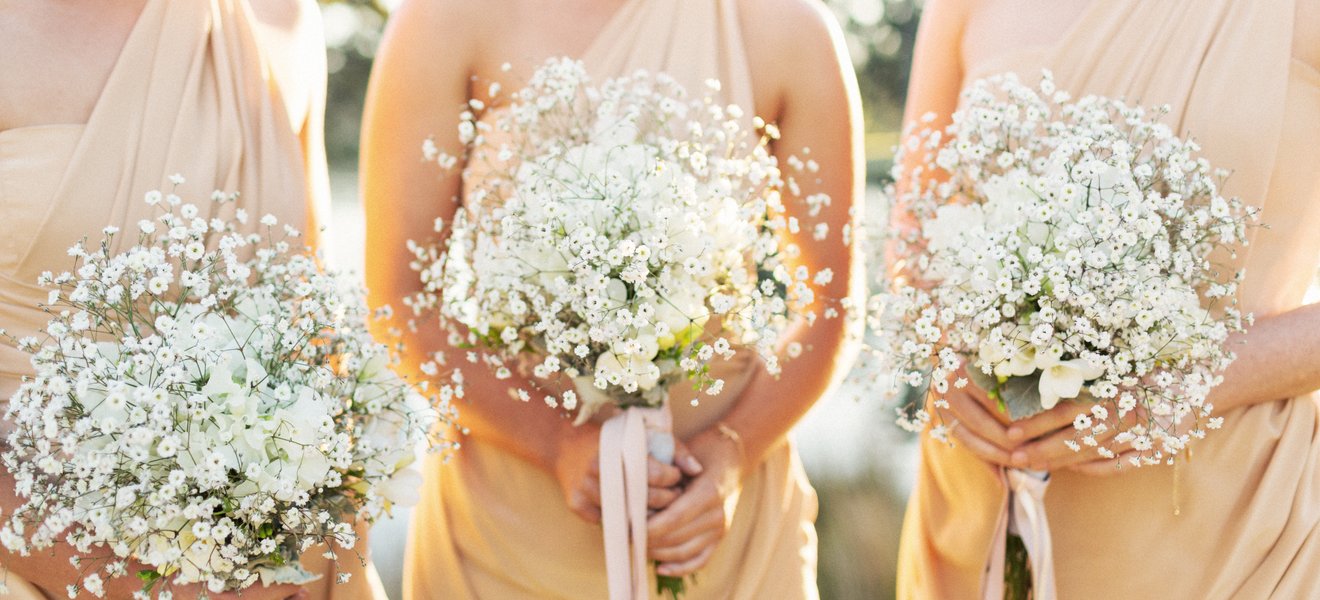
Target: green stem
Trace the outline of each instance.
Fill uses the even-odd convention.
[[[1026,547],[1020,536],[1011,533],[1007,536],[1006,547],[1006,556],[1004,572],[1005,593],[1004,600],[1031,600],[1033,596],[1031,571]]]
[[[656,579],[657,593],[663,597],[667,594],[671,600],[679,600],[686,591],[686,582],[684,578],[661,575],[657,574]]]

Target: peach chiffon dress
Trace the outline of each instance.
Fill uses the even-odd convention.
[[[299,228],[311,225],[313,187],[306,174],[304,151],[257,40],[254,19],[246,0],[149,0],[128,38],[87,123],[32,126],[0,131],[0,326],[17,336],[35,335],[47,320],[36,304],[46,301],[47,291],[34,285],[40,272],[67,270],[71,264],[65,250],[83,237],[97,237],[108,224],[130,232],[138,220],[155,216],[142,200],[148,190],[173,188],[167,179],[176,172],[187,179],[175,192],[204,206],[215,189],[242,193],[238,205],[257,216],[269,213]],[[324,581],[311,585],[312,598],[385,598],[372,569],[343,586]],[[0,343],[0,397],[7,398],[31,368],[25,355],[6,343]],[[35,587],[8,573],[9,598],[45,598]],[[328,561],[311,552],[304,565],[313,572],[328,572]],[[63,598],[64,589],[52,591]]]
[[[601,526],[585,522],[569,510],[554,476],[532,464],[470,437],[447,465],[431,459],[419,506],[415,509],[405,567],[404,598],[413,600],[478,598],[498,600],[606,598],[607,586]],[[760,466],[745,478],[731,529],[684,597],[688,600],[773,598],[788,600],[816,597],[816,500],[793,446],[787,440],[770,451]],[[582,57],[589,71],[598,78],[620,75],[639,68],[667,72],[691,90],[701,91],[708,77],[721,80],[723,101],[753,108],[750,76],[738,28],[737,0],[631,0],[612,18]],[[699,407],[677,399],[673,404],[675,434],[683,439],[717,423],[748,383],[751,365],[744,354],[719,364],[716,376],[726,379],[725,391],[717,397],[703,397]],[[506,397],[478,401],[509,402]]]
[[[1263,208],[1262,222],[1245,257],[1246,278],[1240,292],[1245,308],[1262,317],[1300,307],[1320,262],[1320,167],[1314,148],[1320,137],[1320,73],[1293,55],[1294,36],[1318,36],[1320,32],[1295,26],[1295,0],[1094,0],[1058,42],[986,58],[968,66],[965,82],[1007,70],[1034,82],[1043,67],[1052,70],[1061,89],[1119,97],[1149,105],[1170,104],[1169,124],[1198,139],[1212,164],[1233,170],[1225,191]],[[1129,470],[1111,477],[1089,477],[1065,471],[1055,473],[1045,497],[1052,532],[1058,597],[1070,600],[1094,598],[1281,599],[1320,598],[1320,423],[1316,393],[1242,408],[1224,414],[1225,426],[1193,446],[1191,458],[1179,466]],[[916,488],[904,528],[899,571],[900,598],[976,598],[1005,493],[994,468],[962,449],[926,440]]]

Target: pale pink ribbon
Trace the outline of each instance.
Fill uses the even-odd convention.
[[[647,496],[648,492],[647,459],[649,445],[668,446],[672,448],[672,417],[666,407],[654,408],[629,408],[607,420],[603,425],[600,438],[600,465],[601,509],[609,595],[611,600],[643,600],[648,598],[647,541]]]
[[[1033,577],[1033,599],[1038,600],[1057,600],[1051,539],[1044,500],[1049,478],[1048,473],[1011,469],[1000,469],[1000,475],[1008,490],[1008,498],[998,520],[995,534],[992,538],[992,547],[989,562],[983,574],[982,587],[985,600],[1003,600],[1007,536],[1010,531],[1020,536],[1027,550]]]

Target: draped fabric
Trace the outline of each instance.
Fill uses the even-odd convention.
[[[1320,72],[1293,56],[1293,35],[1320,35],[1294,26],[1295,0],[1095,0],[1055,44],[1023,48],[967,65],[966,82],[1008,70],[1033,83],[1045,67],[1052,71],[1060,88],[1075,94],[1103,94],[1146,105],[1169,104],[1168,124],[1198,140],[1212,165],[1233,170],[1224,191],[1262,208],[1267,229],[1257,229],[1248,251],[1239,258],[1247,273],[1240,291],[1244,308],[1260,318],[1299,307],[1320,263],[1320,176],[1312,146],[1320,139]],[[1047,499],[1059,598],[1320,598],[1320,425],[1315,394],[1245,407],[1225,413],[1225,427],[1192,446],[1188,461],[1179,466],[1132,469],[1111,477],[1088,477],[1065,471],[1053,474]],[[979,596],[981,570],[991,552],[990,538],[1006,495],[995,470],[964,450],[925,440],[917,485],[909,506],[900,555],[899,594],[901,598],[967,598]]]
[[[435,599],[606,598],[607,586],[601,526],[585,522],[569,510],[553,475],[498,448],[470,438],[446,465],[433,458],[414,518],[405,567],[405,599]],[[771,450],[764,461],[744,479],[731,530],[684,597],[688,599],[815,598],[816,537],[813,526],[817,503],[793,447],[787,442]],[[753,111],[752,83],[740,35],[736,0],[631,0],[617,11],[581,58],[594,78],[608,78],[641,69],[670,74],[693,94],[703,94],[708,78],[721,81],[720,100]],[[745,352],[728,361],[714,363],[712,376],[725,379],[725,390],[694,407],[685,401],[672,403],[675,435],[683,439],[715,424],[747,385],[752,367]],[[507,402],[503,397],[476,401]]]
[[[0,327],[17,336],[34,335],[47,319],[37,307],[48,295],[34,283],[42,271],[66,271],[72,264],[65,250],[83,237],[99,238],[104,227],[114,225],[124,232],[133,232],[139,220],[157,216],[142,200],[147,190],[171,191],[205,208],[214,190],[240,193],[240,200],[225,210],[246,209],[254,222],[266,213],[305,231],[313,231],[311,185],[304,164],[304,150],[258,41],[256,23],[246,0],[148,0],[119,56],[86,124],[45,125],[0,131]],[[379,587],[372,569],[343,586],[324,580],[311,586],[312,598],[372,598]],[[0,394],[7,398],[30,367],[26,355],[0,343]],[[314,552],[303,562],[312,572],[328,572],[329,563]],[[29,586],[8,573],[10,591]],[[168,178],[180,173],[187,181],[175,187]],[[341,552],[344,562],[359,560],[350,552]]]

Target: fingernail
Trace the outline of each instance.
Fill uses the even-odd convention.
[[[1006,435],[1011,439],[1015,440],[1019,440],[1023,438],[1024,434],[1023,430],[1019,427],[1014,426],[1009,428]]]
[[[1027,456],[1025,452],[1021,451],[1017,451],[1012,454],[1011,460],[1014,466],[1020,468],[1024,466],[1027,461]]]
[[[685,457],[685,461],[687,469],[692,472],[697,473],[701,472],[703,469],[702,465],[699,462],[695,457],[689,455]]]

